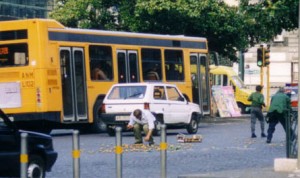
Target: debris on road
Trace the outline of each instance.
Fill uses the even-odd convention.
[[[203,135],[194,135],[191,137],[187,137],[186,135],[182,134],[178,134],[177,137],[177,141],[181,143],[187,143],[198,142],[202,142],[203,137],[201,136]]]

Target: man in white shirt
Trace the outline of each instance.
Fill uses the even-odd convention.
[[[143,130],[146,135],[144,139],[144,140],[149,142],[149,145],[153,145],[154,143],[154,141],[152,135],[153,130],[155,126],[154,124],[155,120],[155,118],[152,113],[148,110],[143,110],[137,109],[133,111],[130,116],[130,120],[127,126],[127,129],[129,129],[133,128],[133,130],[135,138],[135,144],[141,144],[143,143],[142,136],[142,132]]]

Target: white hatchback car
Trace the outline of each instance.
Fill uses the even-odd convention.
[[[169,128],[172,126],[180,126],[186,127],[188,133],[193,134],[198,131],[198,125],[201,114],[199,105],[188,101],[175,85],[171,84],[157,83],[128,83],[126,84],[116,84],[111,87],[104,100],[101,110],[101,117],[103,121],[107,126],[107,131],[110,136],[114,136],[115,134],[114,130],[115,126],[121,126],[124,130],[128,123],[130,114],[136,109],[148,109],[156,116],[156,128],[154,133],[158,134],[160,124],[165,124]]]

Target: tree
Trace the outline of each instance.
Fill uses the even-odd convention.
[[[118,25],[117,21],[118,21],[115,8],[117,4],[118,0],[58,0],[54,3],[56,3],[55,9],[51,12],[50,17],[55,19],[65,25],[69,27],[81,28],[98,29],[109,29],[113,30],[117,29]]]
[[[113,30],[119,30],[150,33],[195,36],[207,37],[209,44],[209,49],[217,52],[224,57],[230,58],[233,62],[237,60],[236,53],[239,50],[244,50],[261,42],[267,42],[273,39],[277,35],[281,33],[283,29],[290,30],[297,28],[298,24],[298,2],[295,0],[265,0],[255,4],[249,4],[249,0],[240,0],[240,7],[230,7],[222,1],[210,0],[59,0],[57,6],[52,13],[51,17],[70,27],[91,28]]]
[[[261,3],[249,5],[249,0],[242,0],[241,7],[242,12],[246,18],[247,27],[248,31],[249,41],[250,46],[262,42],[267,42],[272,41],[275,36],[281,34],[283,29],[290,31],[298,28],[298,1],[294,0],[265,0]]]

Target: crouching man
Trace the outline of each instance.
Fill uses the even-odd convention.
[[[154,127],[155,118],[153,114],[148,110],[143,110],[137,109],[133,111],[130,116],[130,120],[127,126],[127,129],[129,129],[133,128],[133,130],[135,138],[135,144],[141,144],[143,143],[142,136],[142,132],[143,130],[146,135],[143,141],[149,142],[149,144],[150,146],[154,144],[154,141],[152,135]]]

